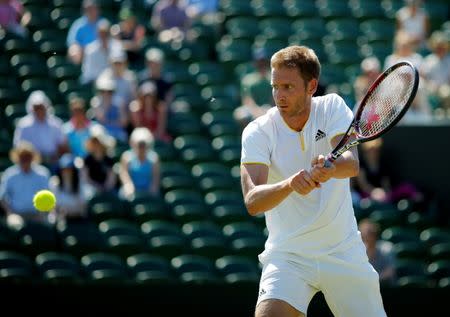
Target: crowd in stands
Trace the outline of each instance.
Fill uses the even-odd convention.
[[[113,22],[102,15],[102,9],[95,0],[82,0],[81,5],[82,15],[72,23],[67,33],[67,60],[81,68],[79,84],[90,89],[94,95],[89,99],[74,95],[66,104],[71,116],[66,120],[57,117],[50,95],[41,90],[33,91],[26,99],[26,115],[17,121],[14,132],[13,147],[10,152],[12,164],[1,176],[0,197],[5,214],[19,214],[25,218],[45,222],[54,222],[61,218],[87,218],[87,202],[98,193],[112,193],[125,200],[130,200],[138,194],[161,195],[160,159],[154,147],[157,142],[171,144],[174,138],[169,132],[174,94],[172,81],[163,73],[166,57],[162,49],[145,44],[149,25],[161,40],[187,38],[197,19],[218,13],[219,1],[159,0],[154,5],[147,21],[142,21],[132,7],[122,7]],[[408,0],[397,12],[393,51],[382,61],[374,55],[363,59],[352,87],[354,104],[348,106],[355,108],[373,81],[381,72],[400,60],[408,60],[419,69],[421,83],[415,102],[402,123],[426,124],[438,115],[450,114],[450,30],[432,30],[427,12],[418,0]],[[397,204],[401,199],[420,201],[423,197],[416,185],[405,182],[394,184],[389,180],[389,172],[379,159],[382,139],[363,145],[360,150],[361,174],[352,183],[355,205],[368,198],[377,202]],[[271,94],[269,60],[272,52],[263,48],[254,48],[250,69],[239,81],[239,106],[233,109],[233,117],[241,129],[250,121],[265,113],[274,104]],[[360,231],[367,246],[369,258],[379,272],[381,279],[391,280],[395,278],[391,247],[378,245],[379,227],[367,220],[360,223]],[[29,36],[27,29],[27,13],[19,0],[0,0],[0,27],[23,37]],[[35,192],[48,187],[55,193],[58,203],[55,211],[49,214],[39,213],[33,208],[32,199]],[[330,92],[334,89],[321,82],[318,94]],[[119,143],[124,147],[117,160],[113,157]]]

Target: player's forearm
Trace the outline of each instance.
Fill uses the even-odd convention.
[[[359,173],[359,161],[352,151],[348,151],[344,153],[343,152],[342,156],[337,159],[334,163],[336,167],[336,169],[334,173],[333,178],[338,178],[338,179],[354,177],[358,175]]]
[[[273,208],[283,201],[289,194],[293,191],[289,184],[289,180],[287,180],[274,184],[267,184],[255,186],[253,189],[248,192],[245,198],[245,203],[248,211],[250,215],[254,216],[269,210]]]

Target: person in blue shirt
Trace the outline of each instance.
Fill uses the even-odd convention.
[[[120,191],[120,195],[126,199],[133,199],[138,194],[144,194],[159,195],[160,175],[160,162],[157,154],[153,149],[154,138],[150,130],[144,127],[134,129],[130,136],[130,149],[124,152],[121,157],[120,164],[120,170],[119,175],[122,185]]]
[[[2,176],[0,186],[0,202],[7,216],[15,214],[22,216],[24,219],[45,222],[47,221],[47,213],[43,213],[36,210],[33,205],[33,198],[36,192],[42,190],[49,188],[49,182],[50,174],[47,168],[39,164],[40,156],[31,143],[25,141],[21,141],[11,150],[10,155],[11,161],[15,164],[5,170]]]
[[[83,57],[83,51],[86,46],[97,38],[97,23],[100,19],[100,11],[96,1],[94,0],[83,0],[82,5],[83,15],[74,21],[69,29],[66,44],[68,48],[68,56],[71,61],[76,64],[80,64]]]

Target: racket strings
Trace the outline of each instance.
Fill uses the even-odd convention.
[[[358,125],[359,133],[365,137],[368,137],[377,134],[390,126],[393,121],[401,114],[404,107],[407,106],[409,99],[414,89],[414,78],[415,74],[413,69],[408,66],[403,66],[395,69],[379,83],[368,97],[360,118]]]

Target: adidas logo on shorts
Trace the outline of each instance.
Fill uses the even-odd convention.
[[[326,137],[326,133],[322,131],[319,129],[318,129],[316,134],[315,137],[315,141],[318,141],[323,138]]]

